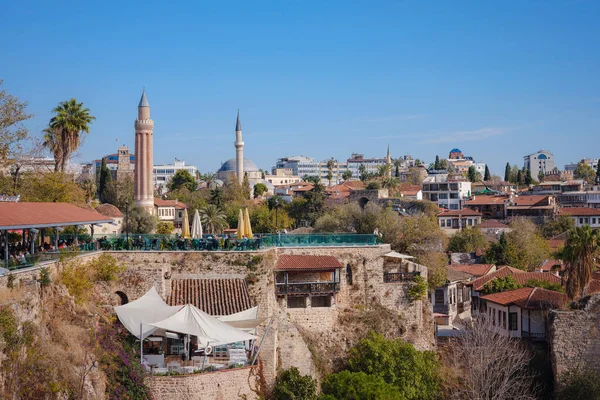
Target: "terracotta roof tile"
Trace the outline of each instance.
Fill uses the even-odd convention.
[[[489,273],[495,268],[495,264],[452,264],[447,267],[457,271],[465,272],[473,275],[477,277],[483,276]]]
[[[559,270],[564,270],[564,264],[562,260],[554,259],[548,259],[543,262],[542,263],[538,269],[545,272],[551,272],[553,268],[556,264],[560,266]]]
[[[277,270],[321,270],[321,271],[342,268],[342,264],[333,256],[298,255],[280,255],[275,268]]]
[[[517,301],[527,299],[530,295],[533,290],[533,288],[526,287],[492,294],[481,296],[481,299],[498,304],[502,305],[506,305],[513,304]]]
[[[246,310],[253,307],[248,291],[246,281],[240,278],[230,278],[228,279],[174,279],[171,283],[171,293],[167,300],[168,305],[173,305],[192,304],[198,308],[211,315],[218,316],[232,314]]]
[[[460,216],[464,217],[469,216],[482,216],[482,214],[476,211],[472,210],[468,208],[465,208],[461,210],[451,210],[445,211],[439,214],[438,213],[438,217],[443,217]]]
[[[559,210],[559,215],[576,216],[600,216],[600,209],[596,208],[580,207],[573,207],[571,208],[563,208]]]
[[[509,200],[509,196],[505,196],[501,195],[502,196],[490,195],[477,195],[472,199],[466,201],[466,206],[487,205],[503,204]]]
[[[560,277],[548,272],[527,272],[507,266],[505,266],[500,268],[496,271],[481,277],[471,283],[474,291],[479,291],[483,290],[485,284],[496,278],[503,278],[510,275],[521,285],[525,285],[527,281],[533,279],[553,283],[561,283]]]
[[[557,239],[548,239],[547,242],[549,247],[552,252],[555,252],[564,247],[566,241],[565,240]]]
[[[562,293],[541,288],[531,288],[527,287],[508,291],[501,292],[483,296],[481,298],[487,301],[502,305],[506,305],[515,304],[522,308],[533,309],[552,308],[556,308],[561,306],[567,302],[567,296]]]
[[[111,204],[107,203],[103,204],[101,204],[97,206],[95,210],[99,213],[106,216],[110,217],[115,218],[123,217],[124,216],[122,212],[115,206]]]
[[[154,198],[154,205],[158,207],[174,207],[178,209],[185,209],[189,207],[184,203],[180,201],[176,200],[166,200],[158,198]]]
[[[547,206],[549,201],[550,196],[544,195],[524,195],[520,196],[516,196],[513,201],[515,206]],[[539,204],[543,202],[545,204]]]
[[[0,202],[0,229],[16,229],[39,228],[46,227],[96,223],[111,223],[111,219],[95,211],[88,210],[68,203],[32,202]]]

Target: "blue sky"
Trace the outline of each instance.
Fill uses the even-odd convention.
[[[345,160],[353,151],[374,157],[383,157],[389,142],[393,158],[406,154],[430,161],[456,147],[490,166],[493,173],[501,174],[506,162],[522,164],[522,156],[544,148],[554,152],[558,165],[588,157],[598,157],[600,137],[600,3],[591,0],[493,1],[223,1],[171,2],[161,1],[45,2],[4,2],[0,19],[0,78],[9,92],[29,102],[34,118],[27,125],[35,135],[47,125],[53,107],[72,96],[85,103],[97,118],[76,159],[91,160],[116,151],[118,144],[134,145],[133,123],[142,89],[145,85],[155,124],[154,139],[155,163],[171,162],[176,156],[198,166],[201,171],[216,171],[222,162],[235,155],[233,146],[236,109],[241,110],[246,156],[263,168],[270,168],[278,157],[302,154],[320,159],[332,157]]]

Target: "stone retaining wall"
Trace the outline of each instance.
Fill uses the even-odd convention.
[[[259,398],[259,381],[257,371],[257,367],[248,367],[207,373],[176,376],[155,376],[147,378],[146,383],[150,388],[154,400],[227,400],[244,399],[251,400]]]

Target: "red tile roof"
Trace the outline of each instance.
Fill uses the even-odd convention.
[[[481,229],[491,228],[498,229],[504,229],[509,228],[509,226],[498,221],[493,219],[491,220],[487,220],[477,226]]]
[[[322,271],[333,270],[338,268],[342,268],[342,264],[333,256],[298,255],[280,255],[275,268],[277,270],[289,271],[298,270],[311,270]]]
[[[549,247],[552,252],[555,252],[564,247],[566,241],[565,240],[557,239],[548,239],[547,242]]]
[[[115,206],[111,204],[107,203],[103,204],[101,204],[97,206],[95,210],[99,213],[106,216],[110,217],[115,218],[123,217],[124,216],[122,212]]]
[[[466,201],[466,206],[489,205],[502,204],[509,200],[509,196],[499,195],[501,196],[491,195],[476,195],[471,199]]]
[[[112,219],[93,211],[76,206],[72,204],[64,203],[34,202],[0,202],[0,229],[22,229],[77,225],[84,225],[102,223],[111,223]]]
[[[538,269],[545,272],[551,272],[553,268],[556,264],[560,266],[559,270],[563,270],[564,268],[564,264],[562,260],[554,259],[548,259],[544,261]]]
[[[505,266],[500,268],[496,271],[481,277],[471,283],[473,290],[478,291],[483,290],[485,284],[496,278],[503,278],[510,275],[521,285],[525,285],[527,281],[533,279],[553,283],[561,283],[561,279],[553,274],[548,272],[527,272],[507,266]]]
[[[514,304],[522,308],[533,309],[556,308],[565,304],[568,299],[566,295],[562,293],[541,288],[531,288],[527,287],[508,291],[501,292],[483,296],[481,298],[487,301],[506,306],[509,305]]]
[[[246,281],[240,278],[232,278],[230,279],[175,279],[171,281],[171,293],[167,300],[168,305],[175,305],[192,304],[207,313],[211,315],[219,316],[232,314],[246,310],[253,307],[248,291]]]
[[[548,205],[550,196],[546,195],[524,195],[520,196],[515,196],[513,201],[515,206],[544,206]],[[539,204],[543,202],[545,204]]]
[[[573,207],[571,208],[563,208],[559,210],[559,215],[574,216],[600,216],[600,209],[596,208],[580,207]]]
[[[447,267],[454,270],[468,273],[473,275],[479,277],[483,276],[489,273],[495,268],[495,264],[452,264]]]
[[[451,210],[445,211],[439,214],[438,213],[438,217],[450,217],[455,216],[459,217],[460,216],[464,217],[469,216],[482,216],[482,214],[476,211],[466,208],[465,208],[461,210]]]
[[[180,201],[176,200],[166,200],[158,198],[154,198],[154,205],[157,207],[174,207],[177,209],[185,209],[189,207],[184,203]]]

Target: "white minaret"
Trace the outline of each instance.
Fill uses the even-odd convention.
[[[150,107],[144,90],[138,106],[138,117],[134,124],[135,128],[135,160],[134,183],[134,199],[136,205],[140,205],[148,211],[151,215],[154,214],[153,181],[153,134],[154,122],[150,117]]]
[[[236,127],[236,140],[234,144],[236,149],[236,172],[237,178],[240,184],[243,182],[244,174],[244,162],[243,151],[244,143],[242,140],[242,128],[241,124],[240,119],[239,109],[238,108]]]

